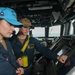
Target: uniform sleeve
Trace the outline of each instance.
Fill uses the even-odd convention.
[[[41,53],[46,57],[50,59],[57,59],[57,54],[52,51],[47,47],[43,46],[40,42],[39,40],[38,42],[38,40],[34,38],[35,44],[35,49]]]
[[[2,55],[1,53],[0,56],[0,75],[16,75],[16,71],[14,67],[7,61],[6,60]]]

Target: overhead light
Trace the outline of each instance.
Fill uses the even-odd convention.
[[[54,7],[52,6],[45,6],[41,7],[35,7],[27,8],[30,10],[41,10],[52,9]]]

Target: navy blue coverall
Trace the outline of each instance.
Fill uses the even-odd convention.
[[[13,53],[12,48],[9,41],[7,39],[5,41],[7,46],[7,50],[6,51],[2,44],[0,43],[0,75],[16,75],[16,70],[15,70],[14,66],[17,67],[17,64],[16,64],[16,59]],[[15,65],[13,66],[13,65]],[[11,64],[10,64],[11,63]]]
[[[35,49],[41,53],[42,55],[50,59],[56,59],[57,57],[58,56],[49,49],[49,48],[43,46],[40,42],[41,41],[39,41],[33,37],[30,37],[29,43],[27,48],[24,53],[25,54],[29,57],[28,58],[29,63],[28,61],[29,66],[28,67],[33,63],[34,55],[34,49]],[[20,56],[21,50],[24,44],[21,43],[17,36],[18,35],[14,36],[11,38],[11,43],[16,57],[17,58],[21,57]],[[30,69],[31,68],[28,68],[29,70],[26,72],[25,70],[25,75],[32,75],[28,73],[30,73]],[[28,36],[27,36],[24,42],[25,43],[28,38]]]

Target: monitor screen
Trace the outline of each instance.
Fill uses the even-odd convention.
[[[70,53],[71,49],[71,48],[65,45],[66,46],[64,46],[58,51],[57,55],[60,55],[58,56],[63,55]]]

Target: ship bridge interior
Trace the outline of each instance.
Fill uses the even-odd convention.
[[[0,0],[0,7],[9,7],[15,10],[16,11],[18,20],[22,18],[22,17],[26,17],[29,18],[33,26],[32,30],[33,29],[37,28],[35,27],[40,27],[45,29],[42,31],[40,31],[40,29],[36,32],[42,33],[40,32],[44,32],[44,35],[41,35],[40,38],[38,34],[37,33],[37,37],[39,37],[39,39],[43,45],[48,47],[52,50],[54,51],[59,55],[65,54],[69,56],[70,58],[75,52],[75,0]],[[34,57],[34,75],[61,75],[63,74],[63,70],[62,73],[61,71],[63,68],[63,64],[60,63],[60,62],[56,60],[57,61],[50,60],[41,55],[40,53],[35,50]],[[55,34],[51,38],[51,35],[50,35],[53,29],[54,30],[56,29],[51,28],[50,32],[49,33],[49,28],[54,26],[58,26],[59,24],[60,32],[59,30],[60,36],[59,33],[57,37]],[[72,66],[69,70],[71,70],[74,65],[75,67],[75,59],[74,62]],[[32,37],[32,31],[31,29],[30,34]],[[55,32],[58,32],[59,28],[58,30],[58,27]],[[75,53],[73,57],[74,59],[75,57]],[[68,63],[67,63],[64,65],[68,65]],[[72,74],[68,74],[66,75],[70,75]],[[60,71],[61,73],[59,74]],[[75,75],[74,73],[73,75]],[[41,39],[43,40],[40,40]]]

